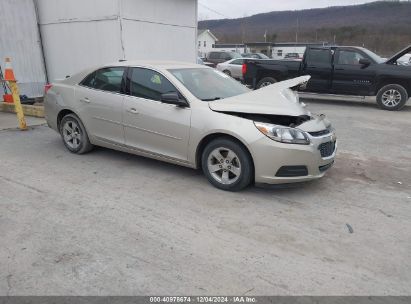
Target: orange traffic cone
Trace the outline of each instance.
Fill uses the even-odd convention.
[[[11,64],[11,59],[9,58],[5,58],[5,67],[4,80],[7,81],[16,81],[13,70]]]
[[[16,80],[14,74],[13,70],[11,66],[11,62],[10,58],[6,58],[5,60],[6,64],[5,67],[4,80],[8,82],[8,85],[11,91],[14,103],[14,108],[17,115],[19,126],[21,130],[27,130],[27,128],[23,110],[20,100],[20,93],[18,85]]]

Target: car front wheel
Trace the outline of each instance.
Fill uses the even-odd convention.
[[[228,138],[219,138],[209,143],[204,150],[202,156],[202,168],[205,175],[211,184],[220,189],[228,191],[240,191],[249,185],[253,178],[253,167],[251,158],[247,150],[240,144],[235,141]]]
[[[88,135],[83,124],[79,118],[74,114],[69,114],[64,116],[60,124],[60,133],[64,144],[69,151],[73,153],[79,154],[83,154],[88,152],[92,150],[93,146],[90,142]]]
[[[380,89],[377,95],[377,102],[380,107],[385,110],[393,111],[397,111],[402,109],[405,105],[408,99],[408,95],[406,90],[403,86],[396,84],[390,84],[385,86]]]

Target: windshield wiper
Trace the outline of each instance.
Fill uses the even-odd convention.
[[[213,97],[215,98],[203,99],[201,100],[203,101],[212,101],[219,100],[222,98],[220,97]]]

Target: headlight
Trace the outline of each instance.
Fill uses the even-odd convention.
[[[310,144],[310,140],[305,132],[298,129],[281,126],[270,124],[269,123],[253,122],[258,130],[271,139],[282,143],[299,144],[307,145]]]

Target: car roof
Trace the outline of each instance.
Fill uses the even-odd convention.
[[[143,60],[135,60],[131,61],[122,61],[116,62],[102,66],[103,67],[123,66],[126,67],[143,67],[157,69],[173,69],[196,68],[207,68],[206,66],[197,64],[195,63],[175,61],[163,61]]]

